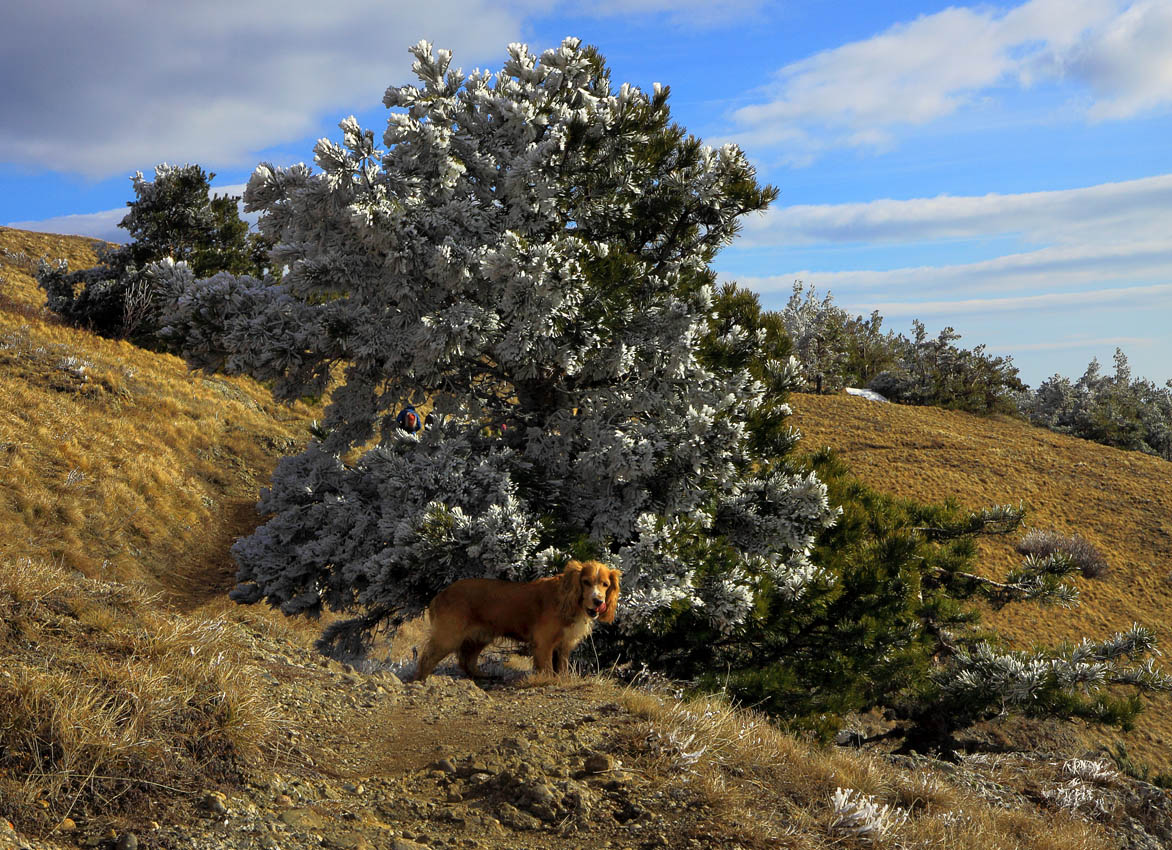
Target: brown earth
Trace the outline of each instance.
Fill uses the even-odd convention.
[[[1097,580],[1076,580],[1082,601],[1073,609],[1018,605],[987,613],[985,620],[1021,648],[1106,636],[1140,622],[1154,629],[1164,649],[1172,648],[1172,478],[1172,463],[1144,454],[1123,451],[1035,427],[1008,417],[981,417],[961,412],[868,401],[854,396],[795,394],[791,401],[806,452],[830,445],[861,480],[881,491],[923,501],[951,499],[972,510],[999,504],[1026,504],[1026,526],[1084,536],[1104,554],[1110,569]],[[1166,772],[1172,764],[1172,697],[1154,699],[1132,734],[1120,736],[1132,754]],[[1016,539],[981,542],[981,571],[992,578],[1002,576],[1021,559],[1012,549]]]

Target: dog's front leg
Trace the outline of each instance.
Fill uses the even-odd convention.
[[[534,644],[534,665],[537,672],[552,672],[553,668],[553,656],[555,647],[552,642],[545,641],[541,641]]]
[[[564,645],[559,646],[554,654],[554,658],[556,663],[556,670],[559,675],[563,675],[567,673],[568,669],[568,661],[570,653],[572,649]]]

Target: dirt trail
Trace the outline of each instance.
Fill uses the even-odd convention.
[[[184,827],[168,827],[151,836],[159,847],[267,848],[321,846],[343,848],[467,847],[471,848],[740,847],[736,828],[714,812],[685,776],[664,777],[648,759],[646,723],[619,705],[617,686],[590,679],[567,679],[540,685],[529,685],[520,672],[494,665],[501,678],[478,683],[442,671],[423,684],[403,683],[390,671],[361,672],[274,636],[268,628],[248,629],[283,733],[241,787],[208,798],[209,817]]]

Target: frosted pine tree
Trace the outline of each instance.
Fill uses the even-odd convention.
[[[313,615],[326,608],[358,615],[328,630],[323,643],[337,653],[360,652],[373,629],[418,614],[439,588],[464,576],[536,577],[572,553],[601,556],[624,570],[621,624],[645,629],[672,611],[691,610],[724,632],[743,622],[763,585],[799,598],[815,572],[807,557],[816,534],[834,520],[823,487],[813,475],[792,472],[780,459],[789,438],[778,432],[774,452],[765,454],[745,423],[779,413],[766,391],[793,378],[793,364],[774,360],[752,370],[702,356],[702,346],[724,351],[754,346],[753,332],[716,316],[711,259],[733,237],[743,214],[764,208],[774,197],[734,145],[712,150],[670,122],[667,89],[612,85],[601,55],[571,38],[539,56],[514,43],[500,72],[455,70],[450,53],[423,42],[412,48],[419,84],[390,87],[383,101],[391,111],[381,145],[351,117],[341,122],[342,143],[321,139],[314,152],[317,168],[258,166],[243,196],[286,271],[280,284],[224,274],[197,282],[182,263],[156,272],[173,294],[168,321],[190,364],[269,379],[280,398],[330,393],[318,442],[280,463],[258,507],[270,521],[234,547],[240,575],[234,598]],[[414,434],[398,428],[395,415],[410,403],[433,423]]]

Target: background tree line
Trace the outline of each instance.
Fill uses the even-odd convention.
[[[983,344],[969,350],[955,344],[961,337],[949,326],[933,338],[927,335],[924,324],[914,320],[912,337],[882,330],[883,318],[876,310],[870,317],[852,316],[836,305],[829,293],[820,297],[814,289],[798,282],[781,314],[786,331],[792,339],[805,391],[836,392],[847,386],[870,388],[894,402],[936,406],[982,414],[999,413],[1024,417],[1035,425],[1118,448],[1146,452],[1172,461],[1172,379],[1162,387],[1144,379],[1133,379],[1125,353],[1116,348],[1113,375],[1104,375],[1097,360],[1092,360],[1083,376],[1075,381],[1056,374],[1033,391],[1019,380],[1011,358],[987,355]]]

